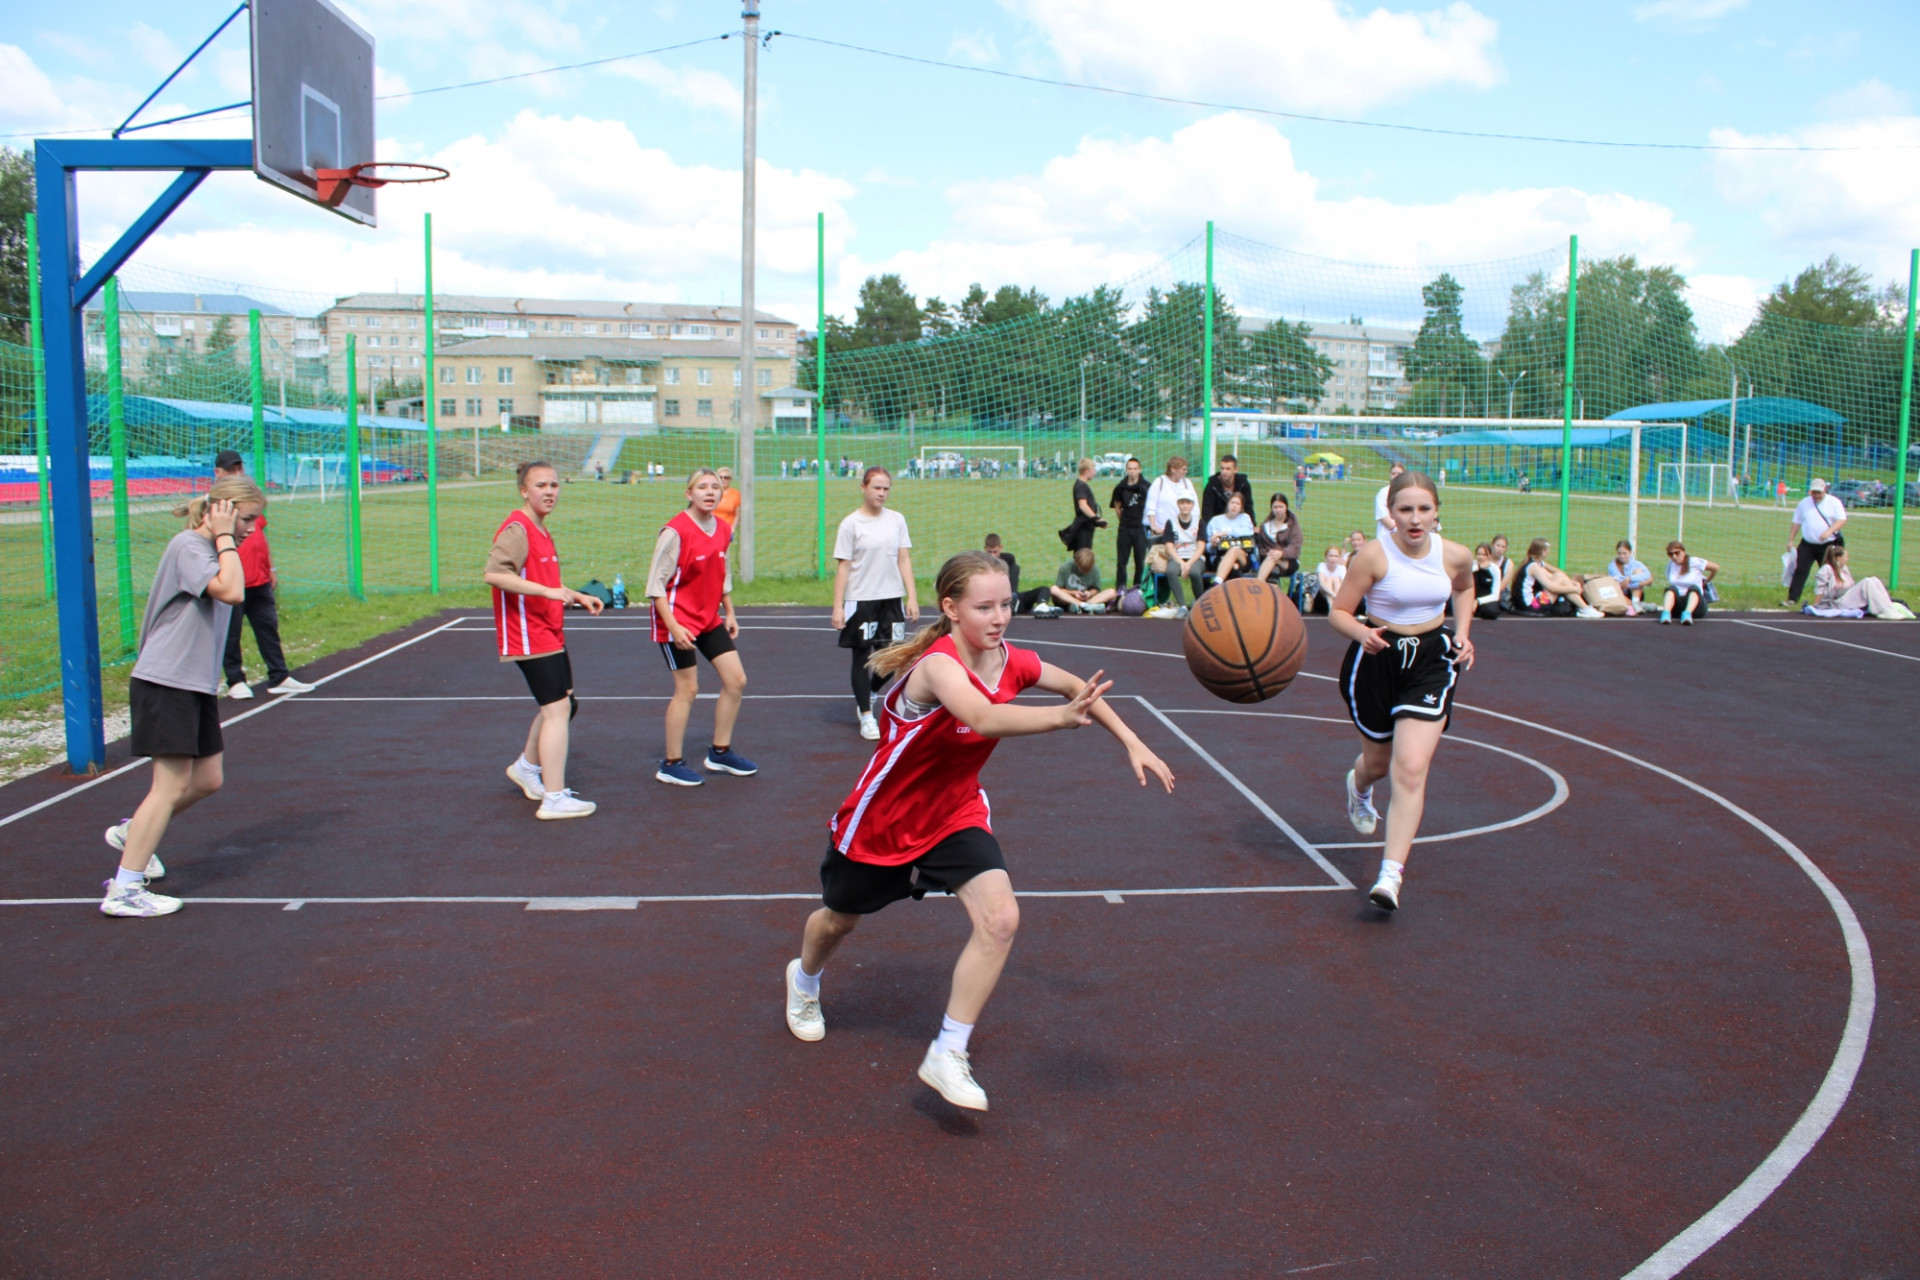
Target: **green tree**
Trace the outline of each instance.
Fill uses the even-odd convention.
[[[869,277],[861,286],[854,324],[856,344],[861,347],[874,347],[916,341],[923,336],[924,314],[913,294],[907,290],[899,274],[889,273],[878,277]]]
[[[1130,329],[1129,340],[1135,356],[1145,400],[1153,417],[1178,423],[1200,415],[1204,402],[1203,336],[1206,301],[1206,285],[1190,281],[1165,292],[1150,288],[1141,316]],[[1242,394],[1249,361],[1248,345],[1240,339],[1238,313],[1232,303],[1216,289],[1214,297],[1214,363],[1213,385],[1216,404],[1229,403]]]
[[[31,304],[27,262],[26,215],[35,209],[34,165],[29,153],[0,147],[0,338],[24,344]]]
[[[1415,341],[1405,358],[1406,377],[1415,385],[1411,398],[1418,406],[1412,410],[1419,413],[1431,399],[1439,402],[1433,408],[1441,412],[1457,412],[1467,397],[1483,390],[1484,374],[1478,343],[1465,333],[1463,315],[1463,288],[1451,274],[1443,273],[1421,289],[1426,314]]]
[[[234,319],[231,315],[221,314],[215,321],[208,335],[204,356],[209,363],[219,362],[236,363],[238,358]]]
[[[1762,315],[1851,328],[1891,328],[1904,318],[1902,291],[1896,283],[1876,292],[1867,269],[1831,255],[1822,262],[1810,265],[1789,281],[1781,281],[1759,305]]]
[[[1247,338],[1247,392],[1256,403],[1275,413],[1293,409],[1303,410],[1320,399],[1334,367],[1333,359],[1316,351],[1311,342],[1312,326],[1305,322],[1293,325],[1283,319],[1274,321]]]

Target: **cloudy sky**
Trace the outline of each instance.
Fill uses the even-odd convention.
[[[957,297],[970,282],[1034,284],[1056,297],[1138,272],[1188,242],[1211,217],[1225,232],[1329,259],[1425,266],[1551,251],[1577,231],[1587,255],[1629,252],[1685,269],[1702,296],[1745,305],[1774,281],[1832,252],[1904,280],[1907,248],[1920,243],[1920,130],[1910,52],[1920,41],[1920,8],[1910,4],[1765,0],[1594,0],[1578,5],[1498,0],[1370,9],[1329,0],[764,0],[764,28],[783,31],[761,54],[760,293],[763,305],[803,320],[813,313],[813,215],[827,214],[829,308],[844,312],[866,274],[897,269],[916,292]],[[380,103],[381,156],[430,160],[454,170],[446,184],[382,192],[380,228],[362,229],[239,174],[216,175],[141,253],[149,267],[315,294],[420,286],[420,213],[435,213],[438,286],[449,291],[695,301],[738,300],[741,41],[737,38],[580,70]],[[378,38],[379,92],[393,95],[716,36],[739,28],[738,0],[662,0],[611,5],[574,0],[354,0],[341,6]],[[34,133],[114,124],[229,11],[228,0],[81,0],[62,6],[0,0],[0,143],[27,146]],[[1131,99],[901,61],[794,38],[805,36],[964,65],[1249,108],[1469,131],[1732,147],[1721,151],[1609,148],[1447,137]],[[245,22],[238,23],[148,113],[152,119],[248,96]],[[82,178],[82,240],[104,246],[163,179],[134,175]],[[167,128],[174,136],[244,132],[242,120]]]

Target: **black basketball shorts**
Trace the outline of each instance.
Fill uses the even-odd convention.
[[[952,894],[981,873],[991,870],[1006,870],[1005,858],[992,832],[968,826],[944,838],[911,863],[889,866],[853,861],[831,845],[820,869],[825,907],[844,914],[870,914],[906,897],[919,900],[932,889]]]
[[[1458,680],[1455,639],[1451,628],[1443,627],[1417,635],[1402,635],[1387,631],[1388,647],[1378,653],[1366,654],[1358,642],[1352,642],[1340,668],[1340,691],[1353,720],[1362,733],[1376,741],[1391,741],[1395,721],[1403,717],[1447,723]]]
[[[674,671],[695,667],[698,656],[704,655],[711,665],[719,656],[738,651],[733,639],[728,633],[723,622],[696,636],[693,648],[681,649],[670,641],[658,642],[668,668]]]

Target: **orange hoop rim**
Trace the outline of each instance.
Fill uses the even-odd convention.
[[[337,206],[343,201],[349,189],[355,186],[374,189],[390,184],[414,184],[442,181],[451,175],[446,167],[420,162],[384,162],[374,161],[337,169],[324,168],[315,170],[316,194],[320,201],[330,206]],[[415,171],[405,176],[368,173],[375,170],[398,170]]]

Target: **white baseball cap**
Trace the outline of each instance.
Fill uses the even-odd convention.
[[[1828,483],[1823,479],[1817,477],[1809,481],[1808,487],[1809,491],[1827,492],[1829,488]]]

